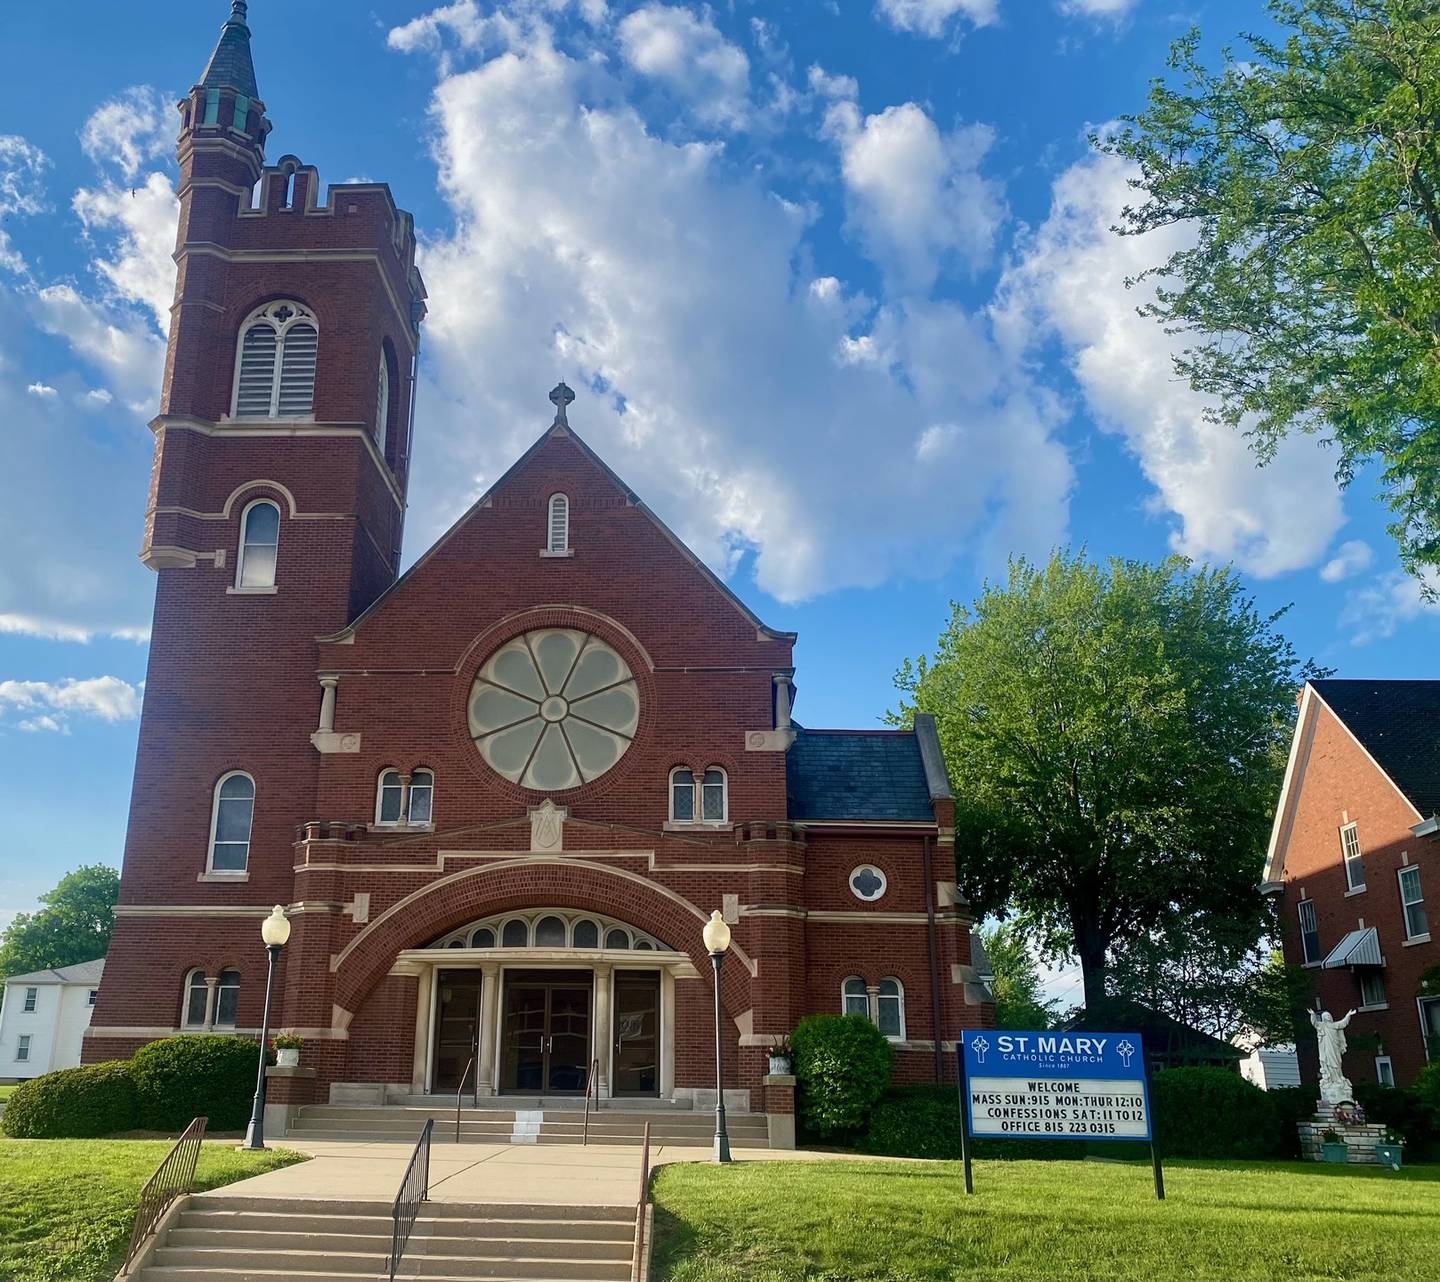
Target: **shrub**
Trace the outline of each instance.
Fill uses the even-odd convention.
[[[1164,1156],[1219,1159],[1271,1157],[1282,1143],[1280,1110],[1267,1093],[1234,1072],[1223,1068],[1195,1067],[1165,1070],[1153,1076],[1152,1105],[1156,1118],[1156,1136]]]
[[[1431,1129],[1440,1136],[1440,1061],[1428,1064],[1421,1069],[1410,1089],[1410,1093],[1420,1108],[1428,1113]]]
[[[1277,1158],[1298,1160],[1303,1156],[1299,1140],[1298,1123],[1314,1119],[1319,1102],[1319,1087],[1314,1084],[1271,1089],[1266,1094],[1276,1115],[1278,1131],[1275,1150],[1272,1155]]]
[[[258,1066],[259,1044],[246,1038],[204,1034],[179,1036],[151,1043],[137,1050],[132,1061],[139,1103],[140,1125],[147,1129],[174,1132],[182,1129],[198,1116],[208,1116],[210,1132],[242,1130],[249,1118]]]
[[[117,1061],[56,1071],[24,1082],[12,1093],[0,1124],[6,1134],[14,1138],[94,1138],[137,1127],[137,1092],[129,1061]]]
[[[797,1083],[799,1122],[807,1135],[822,1139],[852,1136],[864,1130],[872,1109],[888,1088],[893,1064],[893,1051],[887,1039],[867,1020],[859,1016],[815,1015],[801,1020],[793,1035]]]
[[[884,1096],[871,1113],[868,1129],[857,1146],[864,1152],[878,1155],[940,1159],[958,1159],[961,1155],[960,1113],[957,1090],[952,1086],[914,1086],[891,1091]]]

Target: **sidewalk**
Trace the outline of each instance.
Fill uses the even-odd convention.
[[[431,1150],[429,1195],[432,1201],[478,1204],[636,1205],[641,1149],[628,1145],[505,1145],[436,1143]],[[206,1195],[212,1197],[324,1198],[339,1201],[390,1201],[395,1195],[414,1147],[410,1144],[335,1141],[305,1142],[286,1138],[272,1145],[312,1154],[312,1160],[237,1182]],[[849,1155],[788,1150],[735,1149],[735,1161],[845,1160]],[[709,1147],[652,1146],[651,1167],[677,1162],[708,1162],[713,1158]]]

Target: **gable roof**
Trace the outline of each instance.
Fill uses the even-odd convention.
[[[30,973],[5,977],[5,983],[52,984],[99,984],[106,959],[101,958],[64,967],[46,969]]]
[[[1440,812],[1440,680],[1361,680],[1321,679],[1309,683],[1424,819]]]
[[[932,796],[917,734],[912,731],[863,731],[809,730],[796,726],[797,736],[787,753],[787,790],[791,820],[935,822]]]
[[[487,506],[512,477],[520,471],[546,442],[556,435],[569,440],[624,494],[629,502],[656,527],[665,539],[760,632],[773,639],[795,641],[798,634],[769,628],[722,579],[675,534],[568,424],[562,408],[555,421],[460,517],[457,521],[374,601],[344,628],[332,636],[318,638],[322,641],[339,641],[351,636],[366,618],[376,611],[414,575],[467,524],[474,514]]]

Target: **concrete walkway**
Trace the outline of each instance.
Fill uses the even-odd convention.
[[[641,1151],[630,1145],[503,1145],[435,1143],[431,1150],[430,1199],[466,1204],[636,1205]],[[393,1199],[413,1150],[413,1144],[336,1141],[307,1142],[284,1138],[271,1144],[312,1154],[312,1160],[250,1178],[213,1191],[209,1197],[325,1198],[340,1201],[387,1201]],[[767,1149],[734,1149],[735,1161],[837,1160],[851,1155]],[[709,1147],[653,1146],[651,1153],[652,1167],[675,1162],[711,1161]]]

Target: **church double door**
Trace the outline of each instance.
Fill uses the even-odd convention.
[[[506,972],[501,1039],[502,1048],[500,1088],[503,1093],[557,1095],[582,1095],[586,1089],[591,1058],[591,1022],[593,979],[591,972],[531,972]]]

